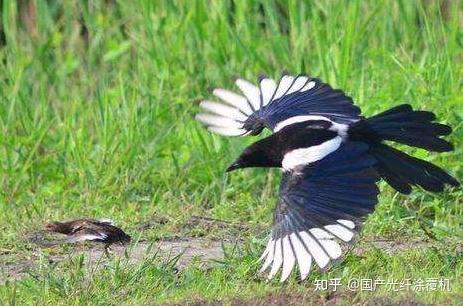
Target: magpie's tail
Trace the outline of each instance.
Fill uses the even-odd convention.
[[[380,176],[392,187],[401,193],[406,194],[411,193],[411,185],[417,185],[428,191],[435,192],[439,192],[443,190],[445,185],[459,186],[459,182],[439,167],[429,162],[416,158],[382,143],[377,143],[370,146],[370,153],[377,159],[378,163],[376,167]]]
[[[449,126],[433,122],[436,118],[432,112],[422,111],[414,111],[410,105],[400,105],[370,118],[357,122],[349,128],[349,135],[351,139],[370,143],[370,153],[378,160],[377,169],[381,177],[390,185],[399,192],[407,194],[411,192],[411,185],[419,185],[426,190],[434,192],[442,191],[445,185],[458,186],[459,182],[440,168],[426,161],[411,156],[380,142],[387,140],[425,149],[429,151],[444,152],[453,150],[452,144],[440,138],[453,132]]]
[[[410,105],[404,104],[395,107],[386,111],[364,120],[362,120],[352,126],[351,133],[354,137],[377,141],[387,140],[425,149],[429,151],[444,152],[453,150],[452,144],[439,137],[448,135],[453,131],[450,127],[446,125],[433,122],[436,118],[432,112],[422,111],[414,111]]]

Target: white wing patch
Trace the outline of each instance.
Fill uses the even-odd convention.
[[[209,128],[208,126],[208,130],[213,133],[225,136],[238,136],[243,135],[247,132],[243,129],[239,129],[223,127],[210,126]]]
[[[343,225],[351,229],[354,229],[355,227],[355,223],[349,220],[340,219],[336,221]]]
[[[209,111],[209,113],[205,113],[197,114],[195,118],[199,121],[203,123],[208,126],[208,130],[214,133],[227,136],[234,136],[243,135],[247,132],[242,127],[244,121],[248,118],[241,111],[233,107],[215,102],[209,101],[204,101],[199,104],[203,109]]]
[[[308,230],[290,234],[275,240],[270,238],[266,248],[260,259],[266,259],[260,271],[262,272],[266,270],[271,266],[271,270],[268,275],[268,279],[273,279],[277,274],[281,267],[282,269],[281,277],[280,281],[283,282],[288,278],[295,266],[297,266],[300,272],[300,276],[301,280],[306,279],[310,272],[313,261],[318,267],[322,269],[326,268],[332,260],[335,260],[341,257],[342,251],[339,239],[343,241],[350,241],[355,233],[346,228],[347,227],[353,230],[355,227],[355,223],[349,220],[337,220],[338,224],[324,226],[324,229],[320,228],[313,228]],[[343,239],[349,236],[349,240]],[[341,230],[337,226],[344,228]],[[346,227],[342,227],[345,223]]]
[[[263,258],[267,258],[266,259],[260,271],[261,272],[265,271],[270,265],[273,261],[275,248],[275,241],[271,239],[270,238],[268,246],[268,250],[267,254],[262,256],[262,260]]]
[[[304,280],[308,275],[309,274],[312,262],[312,257],[310,253],[309,253],[298,236],[294,233],[292,233],[291,235],[290,233],[290,238],[292,246],[293,246],[301,276],[301,280]]]
[[[114,221],[111,219],[107,218],[104,218],[97,220],[102,223],[105,223],[110,225],[114,225]]]
[[[344,241],[348,242],[349,241],[353,238],[354,234],[349,230],[345,227],[341,225],[337,224],[333,225],[328,225],[324,227],[326,229],[333,234]]]
[[[341,136],[337,136],[333,138],[318,145],[305,148],[296,149],[289,152],[284,155],[282,162],[282,168],[287,171],[293,169],[298,166],[305,165],[312,163],[316,161],[320,160],[329,154],[338,149],[341,144],[343,140]]]
[[[316,83],[306,76],[296,76],[284,75],[277,84],[275,80],[268,78],[262,78],[257,86],[243,79],[237,79],[235,83],[242,93],[242,95],[220,88],[213,90],[213,94],[223,102],[205,101],[201,102],[200,107],[206,112],[196,116],[196,119],[207,126],[209,131],[222,135],[229,136],[240,136],[247,135],[249,131],[243,128],[244,123],[250,116],[261,108],[278,99],[284,96],[298,91],[303,92],[307,91],[315,87]],[[285,126],[299,121],[293,121],[289,118],[281,123],[275,128],[275,132]],[[300,118],[306,116],[296,116]]]
[[[282,243],[282,239],[277,239],[275,243],[274,258],[272,266],[270,272],[268,276],[268,279],[270,279],[274,277],[280,268],[283,262],[283,256]]]
[[[282,77],[278,86],[276,92],[274,96],[274,99],[278,99],[285,95],[286,94],[293,83],[295,79],[295,77],[288,75],[286,75]]]
[[[315,86],[315,82],[313,81],[311,81],[307,83],[304,87],[299,90],[302,92],[303,92],[307,91],[311,89]]]
[[[272,79],[271,79],[266,78],[261,80],[260,84],[260,88],[262,96],[262,102],[263,106],[267,105],[271,100],[275,92],[277,86],[276,82]]]
[[[242,79],[237,79],[235,83],[240,89],[252,105],[255,110],[258,110],[260,107],[260,91],[259,87],[258,87],[246,80]]]
[[[199,121],[208,125],[217,126],[231,127],[232,128],[240,129],[242,125],[238,122],[232,119],[220,116],[219,116],[203,113],[204,114],[200,114],[196,115],[196,119]]]
[[[71,243],[72,243],[89,240],[103,240],[107,238],[108,237],[106,234],[100,233],[98,234],[94,234],[78,235],[67,238],[67,241]]]
[[[247,118],[245,115],[235,108],[218,103],[210,101],[204,101],[200,103],[200,107],[212,113],[225,117],[225,118],[229,118],[239,122],[239,121],[244,122]]]
[[[223,101],[235,107],[239,110],[245,114],[249,116],[253,113],[253,111],[248,103],[246,98],[230,91],[223,89],[218,88],[213,91],[213,94]]]
[[[329,129],[336,132],[341,136],[344,138],[347,136],[348,125],[344,124],[340,124],[333,121],[326,117],[318,115],[301,115],[299,116],[294,116],[280,122],[275,126],[274,131],[275,133],[279,131],[285,127],[295,123],[303,122],[313,120],[311,121],[318,120],[319,120],[331,122],[332,126]]]
[[[279,281],[283,282],[288,278],[295,264],[295,256],[292,248],[290,244],[289,236],[288,235],[283,238],[283,264],[281,280]]]
[[[297,78],[296,79],[291,86],[286,94],[290,94],[301,90],[305,85],[308,82],[309,78],[305,76],[301,76]]]

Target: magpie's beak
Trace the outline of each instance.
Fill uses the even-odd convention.
[[[242,168],[242,164],[238,161],[236,161],[230,165],[226,170],[226,172],[229,172],[237,169]]]

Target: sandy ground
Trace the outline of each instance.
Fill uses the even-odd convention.
[[[97,267],[103,263],[109,255],[128,259],[130,262],[137,263],[150,256],[156,255],[161,259],[175,259],[177,269],[182,269],[195,258],[200,261],[202,266],[206,268],[212,266],[215,261],[220,261],[224,255],[223,249],[224,245],[233,246],[233,242],[212,240],[205,238],[185,238],[170,240],[162,240],[154,242],[140,241],[129,246],[125,245],[115,245],[111,246],[109,254],[105,253],[104,245],[96,243],[87,243],[71,247],[66,254],[53,252],[53,249],[65,242],[60,236],[51,235],[45,232],[40,231],[31,233],[25,238],[35,246],[37,255],[28,259],[14,260],[12,254],[0,253],[0,284],[8,280],[19,279],[39,265],[42,260],[54,265],[67,259],[81,255],[86,255],[87,265],[93,267]],[[376,240],[372,241],[364,240],[352,249],[353,254],[360,255],[371,249],[380,249],[386,253],[391,254],[413,248],[427,247],[428,243],[424,241],[412,241],[402,242],[390,240]],[[39,255],[41,249],[47,249],[49,254],[44,257]]]
[[[44,258],[32,258],[25,260],[11,260],[11,254],[0,254],[0,284],[7,280],[18,279],[25,275],[44,260],[50,264],[58,263],[67,259],[81,255],[86,255],[87,265],[91,267],[97,267],[103,263],[107,258],[107,256],[116,256],[122,258],[126,258],[132,263],[137,263],[150,256],[157,256],[162,260],[176,259],[176,268],[182,269],[187,265],[195,258],[199,259],[202,266],[207,267],[211,265],[214,260],[219,260],[223,258],[223,243],[220,241],[216,241],[200,238],[189,238],[187,239],[181,239],[152,242],[142,241],[129,246],[125,245],[112,245],[109,250],[109,254],[105,252],[104,246],[97,243],[86,243],[81,245],[77,245],[72,248],[69,254],[56,254],[48,255]],[[51,249],[62,242],[46,243],[41,245],[40,242],[36,245],[41,248],[47,248]],[[39,236],[36,232],[33,236]]]
[[[168,260],[173,259],[178,270],[185,268],[193,259],[199,261],[201,265],[205,269],[224,258],[224,246],[231,247],[238,242],[221,241],[195,237],[155,241],[141,241],[126,245],[112,245],[109,254],[105,252],[104,245],[96,243],[87,243],[70,246],[66,249],[61,247],[65,242],[62,235],[55,235],[42,231],[30,232],[25,238],[34,246],[32,254],[36,254],[27,259],[17,259],[13,254],[0,251],[0,285],[7,281],[18,280],[34,271],[41,263],[56,264],[85,254],[86,266],[91,269],[98,269],[104,265],[108,256],[118,257],[135,264],[153,256],[160,260]],[[189,305],[286,305],[316,304],[323,305],[338,305],[343,300],[350,299],[342,294],[323,296],[310,294],[306,295],[302,294],[282,291],[251,299],[235,299],[225,303],[220,300],[214,301],[206,301],[192,297],[187,301]],[[366,252],[378,249],[388,254],[392,254],[414,248],[424,248],[432,246],[432,242],[421,240],[400,241],[390,240],[372,240],[364,238],[359,240],[350,251],[356,255],[362,256]],[[372,299],[359,305],[408,305],[419,306],[424,305],[412,297],[397,301],[393,301],[386,297]],[[185,301],[178,303],[173,303],[169,305],[185,305]]]

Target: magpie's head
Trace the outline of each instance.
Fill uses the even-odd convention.
[[[280,152],[278,148],[277,140],[274,136],[269,136],[253,144],[246,148],[236,160],[228,167],[226,171],[229,172],[238,169],[252,167],[281,167],[281,163],[282,159]]]
[[[234,170],[236,170],[242,168],[250,167],[249,163],[244,159],[240,156],[239,158],[235,160],[232,164],[230,164],[226,170],[226,172],[230,172]]]
[[[68,228],[66,225],[66,224],[59,222],[50,222],[45,225],[45,229],[48,231],[62,233],[66,233],[68,232]]]

